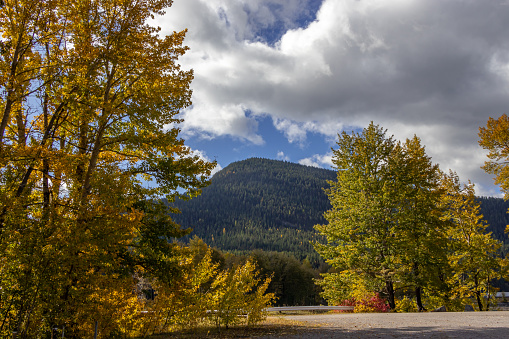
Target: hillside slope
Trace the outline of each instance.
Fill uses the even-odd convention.
[[[256,158],[252,158],[231,164],[214,175],[210,186],[203,189],[202,195],[187,202],[178,201],[174,204],[183,212],[173,218],[185,228],[189,227],[193,229],[192,235],[196,235],[203,239],[206,243],[225,251],[242,252],[259,249],[289,253],[300,259],[307,257],[311,261],[316,263],[319,259],[309,242],[318,238],[313,229],[314,224],[325,223],[323,212],[330,208],[328,198],[323,189],[329,187],[327,180],[335,180],[337,175],[334,171],[305,166],[287,162]],[[496,238],[509,242],[504,230],[509,221],[506,211],[509,204],[498,198],[480,198],[482,203],[482,211],[490,225],[489,229]]]
[[[336,176],[334,171],[305,166],[292,163],[256,158],[252,158],[231,164],[215,174],[211,181],[211,185],[203,190],[202,195],[187,202],[179,201],[174,204],[183,212],[179,215],[175,215],[175,220],[185,227],[191,227],[193,232],[209,244],[228,251],[245,251],[256,249],[291,253],[301,260],[307,256],[313,261],[318,261],[318,256],[308,242],[316,238],[313,225],[326,222],[321,214],[330,207],[328,198],[322,189],[328,187],[327,180],[334,180]]]

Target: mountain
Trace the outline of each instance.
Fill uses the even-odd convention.
[[[504,254],[509,252],[509,237],[505,230],[507,225],[509,225],[509,216],[508,212],[509,206],[509,202],[501,198],[489,197],[477,197],[481,204],[481,212],[489,225],[487,228],[487,232],[491,232],[493,237],[503,242],[504,246],[503,250]]]
[[[204,188],[200,196],[189,201],[177,201],[173,204],[183,213],[174,215],[174,219],[184,228],[191,227],[193,230],[190,236],[197,235],[210,245],[225,251],[236,253],[244,253],[255,249],[282,252],[292,255],[301,260],[307,258],[314,265],[321,260],[309,242],[319,238],[313,229],[313,225],[325,223],[323,212],[330,208],[329,200],[323,189],[329,187],[327,180],[336,180],[336,172],[287,162],[257,158],[252,158],[230,164],[212,177],[210,186]],[[493,232],[493,236],[509,244],[509,239],[504,231],[509,219],[506,212],[509,204],[500,198],[484,198],[479,198],[482,204],[482,213],[490,224],[488,231]]]
[[[241,252],[259,249],[270,251],[286,252],[302,260],[306,257],[313,262],[320,260],[309,242],[318,238],[313,229],[314,224],[325,223],[322,213],[330,207],[328,198],[323,189],[328,187],[327,180],[335,180],[337,174],[333,171],[286,162],[256,158],[252,158],[230,164],[212,177],[210,186],[204,188],[200,196],[189,201],[178,201],[174,204],[183,212],[173,218],[184,227],[191,227],[195,234],[211,245],[226,251]]]

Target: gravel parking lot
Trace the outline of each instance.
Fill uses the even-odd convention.
[[[295,334],[279,336],[280,338],[303,339],[326,338],[451,338],[509,338],[509,311],[495,311],[491,312],[447,312],[425,313],[379,313],[349,314],[345,313],[313,315],[289,315],[284,318],[302,322],[311,325],[302,328],[302,330]]]

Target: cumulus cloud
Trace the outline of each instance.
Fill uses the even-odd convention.
[[[190,155],[193,156],[197,156],[201,159],[208,162],[212,162],[212,161],[206,154],[206,152],[199,150],[192,150]],[[222,170],[222,166],[218,163],[217,164],[213,170],[212,169],[211,176],[212,176],[216,173]]]
[[[286,161],[290,161],[290,158],[286,155],[285,154],[283,151],[278,151],[277,155],[277,159],[280,160]]]
[[[282,132],[290,143],[296,143],[303,147],[307,138],[308,133],[317,133],[323,135],[330,144],[337,140],[337,133],[342,130],[344,126],[340,121],[327,121],[323,122],[313,121],[300,122],[288,119],[273,118],[273,122],[274,126],[278,131]]]
[[[255,118],[260,115],[273,116],[274,126],[284,133],[290,142],[303,144],[309,131],[331,137],[346,126],[365,126],[372,120],[387,128],[399,138],[411,137],[415,133],[421,138],[429,153],[442,167],[455,169],[461,177],[474,179],[480,192],[488,192],[492,181],[479,169],[485,156],[477,145],[477,128],[485,124],[489,116],[497,116],[507,111],[509,104],[509,42],[507,38],[509,7],[505,1],[377,0],[324,0],[313,22],[299,19],[299,11],[308,7],[307,1],[231,0],[176,0],[167,15],[156,20],[165,33],[189,27],[187,43],[191,49],[182,62],[184,68],[194,68],[195,74],[193,104],[185,113],[184,130],[210,136],[227,135],[256,144],[264,143]],[[277,30],[275,42],[266,41],[266,29]]]
[[[313,7],[319,6],[322,0],[224,0],[222,1],[216,1],[219,15],[229,26],[235,32],[235,36],[238,40],[259,41],[271,44],[279,40],[280,38],[287,30],[296,28],[300,25],[305,25],[314,19]]]
[[[319,155],[321,154],[316,154],[310,157],[299,160],[298,163],[303,165],[316,167],[323,168],[330,168],[333,166],[332,159],[332,153],[326,153],[328,154]]]
[[[278,130],[283,132],[289,142],[292,143],[296,142],[302,144],[306,138],[307,134],[307,130],[305,129],[303,125],[287,119],[274,119],[274,125]]]

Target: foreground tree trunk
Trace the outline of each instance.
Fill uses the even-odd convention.
[[[392,309],[390,310],[395,310],[396,306],[395,301],[394,289],[393,282],[390,280],[386,280],[386,291],[387,291],[389,307]]]
[[[422,288],[419,286],[415,288],[416,300],[417,305],[419,313],[420,312],[425,312],[426,310],[422,303]]]

